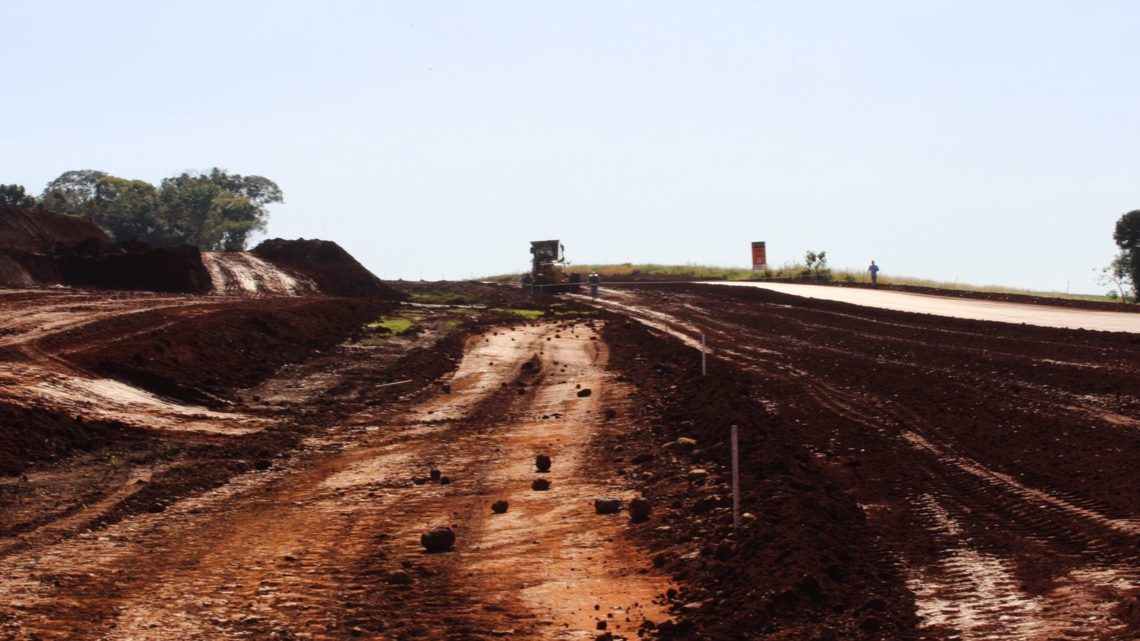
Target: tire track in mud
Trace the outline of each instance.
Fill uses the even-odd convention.
[[[0,636],[16,639],[118,639],[357,638],[364,635],[481,638],[507,634],[550,639],[594,634],[595,618],[611,616],[611,627],[632,639],[642,617],[665,617],[650,601],[668,586],[624,547],[621,521],[595,516],[587,499],[622,488],[587,475],[590,442],[601,421],[600,403],[620,403],[624,392],[605,378],[605,351],[592,327],[540,325],[494,332],[472,340],[448,395],[433,397],[408,410],[357,413],[328,435],[311,438],[291,466],[240,476],[227,485],[170,506],[164,513],[139,515],[98,531],[0,556]],[[455,553],[428,555],[419,550],[418,534],[429,525],[451,523],[460,536]],[[554,456],[550,492],[530,491],[534,453],[541,448]],[[453,480],[449,485],[409,483],[436,464]],[[531,358],[537,359],[541,375],[521,386],[511,385]],[[496,497],[511,500],[510,512],[491,517],[488,506]],[[389,584],[395,570],[408,572],[411,586]],[[591,397],[578,397],[578,385],[594,388]]]
[[[616,292],[621,310],[651,326],[672,334],[704,330],[718,347],[721,357],[763,375],[792,381],[817,406],[870,435],[887,451],[900,458],[892,464],[920,472],[919,495],[899,487],[893,492],[910,505],[896,508],[892,523],[907,523],[907,530],[888,537],[907,570],[926,633],[935,638],[989,639],[1118,638],[1126,631],[1114,617],[1116,607],[1134,597],[1140,584],[1136,545],[1140,538],[1140,520],[1107,516],[1114,510],[1073,492],[1027,486],[1008,474],[988,468],[979,461],[955,452],[955,448],[938,437],[939,431],[905,406],[905,401],[849,388],[829,380],[826,371],[803,371],[789,362],[796,357],[786,347],[831,351],[839,359],[850,355],[794,336],[762,336],[735,320],[736,311],[702,306],[700,299],[676,293],[654,293]],[[1058,574],[1043,592],[1028,594],[1021,589],[1031,565],[1046,558]],[[832,455],[843,455],[845,436],[837,430],[827,447]],[[907,551],[923,547],[913,539],[928,541],[938,553],[916,554]],[[879,469],[876,473],[890,483],[888,474]],[[654,307],[646,320],[643,308]]]

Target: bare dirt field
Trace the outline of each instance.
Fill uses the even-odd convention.
[[[259,260],[205,258],[235,288],[210,296],[35,290],[0,291],[0,612],[0,639],[1112,639],[1140,636],[1140,342],[1135,335],[1007,325],[871,309],[751,289],[677,284],[604,290],[598,303],[570,296],[537,317],[508,310],[519,291],[475,284],[405,287],[412,301],[316,296],[309,285],[242,285]],[[741,524],[733,530],[728,434],[734,424],[741,433]],[[433,526],[449,526],[457,538],[450,551],[425,552],[419,536]],[[397,336],[364,327],[367,321],[392,314],[411,320],[415,330]],[[711,345],[708,375],[700,377],[699,334]],[[648,518],[631,519],[631,500],[648,499]],[[597,513],[598,498],[620,499],[617,514]],[[538,454],[552,458],[548,472],[535,465]]]

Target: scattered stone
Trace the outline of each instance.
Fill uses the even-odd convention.
[[[884,612],[887,608],[887,602],[881,597],[872,597],[866,601],[862,607],[862,610],[869,611]]]
[[[730,558],[733,554],[735,550],[735,546],[729,541],[722,541],[715,549],[713,555],[716,560],[723,562]]]
[[[691,481],[702,481],[707,479],[709,475],[708,471],[702,468],[693,468],[689,470],[687,477]]]
[[[536,479],[531,483],[532,490],[537,491],[546,491],[550,489],[551,484],[549,480],[545,479]]]
[[[263,471],[268,470],[271,466],[271,462],[267,459],[259,459],[254,463],[254,468],[259,471]]]
[[[497,514],[501,514],[507,512],[509,505],[508,501],[504,500],[496,500],[491,506],[492,511]]]
[[[594,499],[594,506],[597,514],[615,514],[621,511],[622,505],[622,501],[620,498],[608,497]]]
[[[652,505],[648,499],[640,496],[634,498],[630,501],[628,509],[631,521],[636,523],[643,522],[648,520],[652,510]]]
[[[295,562],[298,560],[297,557],[292,554],[287,554],[283,556],[283,560],[287,562]]]
[[[635,465],[640,465],[654,461],[655,456],[651,453],[643,453],[635,456],[631,459],[631,463]]]
[[[547,472],[551,469],[552,461],[548,455],[542,454],[536,455],[535,463],[536,467],[539,472]]]
[[[682,452],[690,452],[697,447],[697,440],[687,437],[680,437],[674,442],[677,449]]]
[[[385,578],[386,583],[393,585],[410,585],[412,582],[412,575],[405,570],[399,569],[388,572]]]
[[[592,392],[591,388],[584,388],[577,391],[577,396],[581,398],[592,396]]]
[[[426,483],[427,481],[428,480],[422,477],[414,477],[412,480],[415,485],[422,485]]]
[[[421,543],[428,552],[441,552],[451,550],[456,539],[454,532],[449,527],[443,526],[436,526],[421,535]]]
[[[450,394],[452,390],[450,383],[445,383],[441,385],[441,389],[444,394]]]
[[[604,620],[598,620],[596,625],[596,629],[599,630],[606,630],[608,626],[608,625],[607,621],[603,619]]]
[[[441,471],[436,468],[431,468],[429,472],[430,479],[433,481],[439,481],[441,477]]]
[[[698,515],[704,514],[710,511],[714,508],[722,506],[723,500],[719,495],[708,495],[700,498],[694,502],[691,508],[691,513]]]
[[[687,603],[682,606],[682,610],[689,612],[695,612],[701,610],[703,607],[703,603],[698,601],[694,602]]]

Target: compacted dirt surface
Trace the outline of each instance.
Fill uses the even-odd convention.
[[[604,290],[597,302],[578,295],[524,305],[517,289],[475,284],[392,284],[404,292],[380,298],[332,298],[315,294],[299,267],[290,280],[267,280],[256,257],[205,257],[215,282],[231,283],[206,296],[63,290],[0,291],[0,566],[0,639],[497,639],[1135,639],[1140,633],[1140,342],[1135,335],[1018,326],[878,310],[745,288],[669,284]],[[306,240],[298,265],[342,261],[330,247]],[[739,432],[739,512],[734,520],[729,433]],[[448,549],[428,552],[420,535],[442,525],[456,537]],[[702,332],[710,347],[703,377],[699,347]],[[368,279],[352,291],[392,291]]]

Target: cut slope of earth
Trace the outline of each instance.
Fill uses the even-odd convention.
[[[210,275],[213,286],[211,293],[225,295],[253,295],[294,296],[319,293],[320,289],[309,277],[300,275],[294,276],[248,252],[204,252],[201,258]]]
[[[1,206],[0,211],[0,286],[29,288],[64,284],[71,287],[200,294],[205,293],[245,296],[299,296],[320,293],[335,296],[399,299],[401,295],[381,282],[336,243],[317,240],[273,240],[262,243],[254,252],[204,253],[190,246],[157,247],[134,241],[112,243],[108,236],[88,219],[40,210]]]
[[[375,297],[391,299],[399,299],[400,295],[381,281],[336,243],[330,241],[301,239],[295,240],[271,239],[263,242],[251,251],[257,257],[286,269],[315,283],[323,293],[335,296],[358,297]]]

